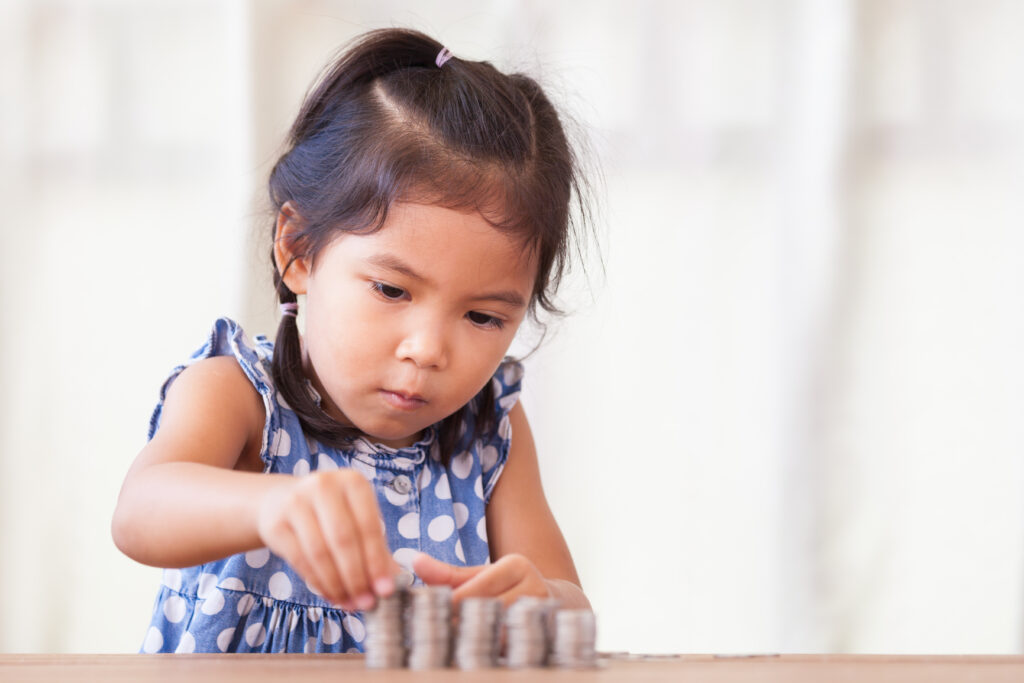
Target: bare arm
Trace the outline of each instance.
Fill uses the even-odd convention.
[[[489,501],[486,519],[492,564],[473,567],[457,567],[443,563],[421,554],[415,561],[414,568],[425,582],[456,586],[455,599],[473,596],[498,596],[506,605],[525,595],[556,597],[566,608],[589,608],[589,602],[582,590],[569,550],[544,496],[533,438],[523,408],[517,403],[510,412],[512,439],[508,459]]]
[[[384,538],[374,491],[359,473],[347,469],[313,474],[305,477],[259,473],[265,414],[261,399],[233,358],[221,357],[202,360],[183,371],[168,390],[159,430],[137,457],[124,481],[111,527],[115,543],[127,556],[149,565],[169,567],[190,566],[266,545],[285,560],[316,590],[338,605],[364,608],[372,603],[372,593],[389,594],[394,565]]]
[[[270,489],[287,482],[287,477],[271,476],[235,470],[250,460],[242,455],[256,451],[257,459],[265,413],[262,401],[233,358],[219,357],[201,361],[185,369],[169,387],[162,413],[160,429],[138,455],[124,480],[113,519],[112,532],[116,544],[125,554],[142,563],[162,567],[186,567],[262,546],[256,526],[259,502]]]
[[[581,588],[576,569],[567,545],[547,502],[542,486],[535,444],[523,406],[517,402],[509,413],[512,430],[512,440],[507,461],[490,499],[487,512],[487,525],[492,561],[499,562],[503,556],[516,554],[525,556],[537,568],[544,579],[552,596],[559,598],[566,607],[589,607],[589,603]]]

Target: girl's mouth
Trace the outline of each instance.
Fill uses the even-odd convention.
[[[417,394],[406,394],[382,389],[381,393],[386,403],[395,408],[405,411],[413,411],[425,405],[427,401]]]

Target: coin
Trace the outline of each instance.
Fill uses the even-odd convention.
[[[596,636],[596,619],[593,611],[581,609],[562,609],[555,612],[555,633],[551,657],[551,664],[563,668],[591,668],[596,666],[597,660],[595,648]]]
[[[454,656],[454,664],[461,669],[472,669],[491,668],[497,666],[500,640],[500,630],[502,622],[502,604],[497,598],[467,598],[462,601],[459,614],[459,623]]]

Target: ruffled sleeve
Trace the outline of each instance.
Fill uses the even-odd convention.
[[[261,449],[261,459],[268,466],[273,452],[270,436],[280,432],[279,411],[275,410],[275,392],[271,379],[271,367],[272,345],[262,336],[256,336],[256,343],[252,342],[241,327],[230,318],[224,317],[215,321],[210,334],[205,343],[191,355],[187,361],[175,367],[161,387],[159,399],[150,420],[148,439],[152,439],[159,427],[163,407],[169,387],[185,368],[200,360],[217,356],[234,356],[245,374],[263,400],[266,416]]]

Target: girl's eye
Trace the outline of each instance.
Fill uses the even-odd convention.
[[[496,317],[475,311],[467,312],[467,317],[470,321],[479,326],[484,327],[500,329],[504,326],[504,321]]]
[[[388,300],[396,301],[406,297],[406,292],[399,288],[379,282],[371,282],[371,288],[378,292],[383,297]]]

